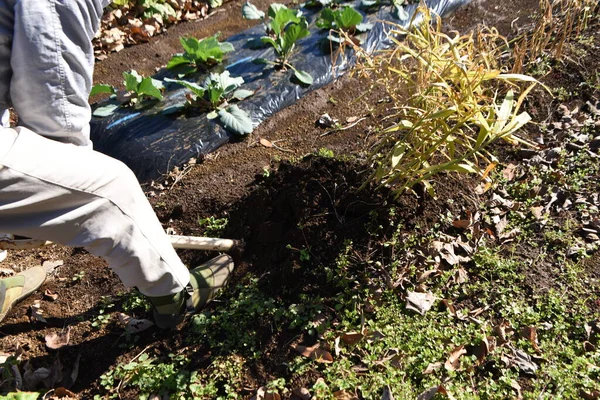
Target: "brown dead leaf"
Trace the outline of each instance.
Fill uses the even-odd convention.
[[[297,345],[293,347],[297,352],[303,356],[311,359],[317,362],[324,363],[332,363],[333,359],[332,355],[326,350],[320,348],[318,342],[316,345],[309,347],[301,345]]]
[[[155,324],[151,321],[146,319],[136,319],[126,314],[122,313],[118,313],[117,315],[120,323],[125,329],[127,333],[138,333],[147,330]]]
[[[511,181],[515,178],[517,167],[518,166],[514,164],[510,164],[503,170],[502,174],[505,179],[510,182]]]
[[[273,146],[272,142],[269,141],[269,140],[262,138],[261,137],[260,141],[259,141],[261,145],[268,148],[272,148]]]
[[[427,367],[423,372],[423,374],[431,374],[438,370],[442,367],[442,363],[441,362],[438,362],[434,363],[430,363]]]
[[[44,293],[44,298],[45,298],[50,301],[54,301],[58,299],[58,294],[53,292],[49,290],[51,289],[46,289]]]
[[[461,345],[456,348],[451,352],[450,356],[444,365],[447,371],[455,371],[459,369],[460,367],[460,358],[467,353],[467,351],[464,347],[464,345]]]
[[[487,356],[495,350],[496,346],[496,339],[493,337],[484,337],[478,345],[473,348],[473,355],[475,355],[477,359],[476,361],[476,365],[481,365],[485,360]]]
[[[341,336],[341,340],[345,343],[349,345],[353,345],[361,341],[364,336],[361,333],[357,332],[347,332],[349,333],[345,333]]]
[[[59,398],[68,398],[77,399],[78,395],[64,387],[60,387],[55,389],[53,395]]]
[[[461,284],[467,282],[469,280],[467,271],[463,268],[458,268],[455,270],[454,277],[454,282],[457,284]]]
[[[352,117],[348,117],[346,120],[347,123],[352,123],[356,122],[359,118],[360,117],[354,116],[350,116]]]
[[[417,280],[418,282],[422,282],[426,281],[429,277],[440,272],[436,269],[432,269],[434,270],[429,270],[422,273],[418,276]]]
[[[538,221],[543,219],[544,217],[545,211],[544,213],[545,209],[543,206],[540,206],[536,207],[531,207],[530,210],[533,215]]]
[[[266,387],[262,386],[257,391],[255,398],[257,400],[281,400],[281,396],[277,393],[273,393],[268,391]]]
[[[516,380],[511,380],[510,384],[513,389],[517,392],[517,398],[518,400],[522,399],[521,387]]]
[[[592,352],[596,350],[596,346],[590,342],[588,341],[584,341],[583,346],[585,352]]]
[[[432,292],[423,293],[417,292],[408,291],[406,299],[406,308],[417,312],[423,316],[427,311],[431,309],[436,299]]]
[[[505,216],[501,218],[495,216],[494,220],[495,226],[495,228],[497,235],[502,235],[508,225],[508,220]]]
[[[453,400],[455,399],[450,392],[448,392],[446,388],[442,385],[441,384],[438,388],[438,392],[443,395],[447,397],[449,400]]]
[[[511,326],[509,322],[505,320],[504,320],[492,329],[494,333],[498,338],[498,344],[501,345],[507,342],[508,341],[508,337],[513,335],[514,334],[514,330]]]
[[[337,400],[358,400],[357,396],[348,392],[344,390],[338,390],[333,393],[334,398]]]
[[[452,225],[456,228],[463,229],[467,229],[470,227],[471,223],[471,221],[469,220],[454,220],[452,223]]]
[[[599,390],[585,391],[586,390],[581,389],[579,393],[580,397],[585,400],[596,400],[600,399],[600,392]]]
[[[309,390],[303,387],[304,388],[299,388],[293,389],[292,394],[292,399],[296,400],[310,400],[312,396],[311,395]]]
[[[45,336],[46,346],[51,349],[59,349],[69,344],[70,338],[70,332],[71,328],[69,325],[66,330],[67,331],[62,331],[58,333],[53,332]]]
[[[535,350],[538,354],[542,352],[541,351],[538,346],[537,332],[536,328],[532,326],[527,326],[529,327],[523,327],[521,330],[521,336],[528,340],[532,345]]]

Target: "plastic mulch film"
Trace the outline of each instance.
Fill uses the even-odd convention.
[[[118,159],[128,165],[142,182],[154,179],[192,158],[208,154],[224,144],[239,137],[227,131],[215,120],[206,119],[206,114],[167,114],[162,112],[169,107],[184,102],[187,89],[172,84],[168,86],[163,100],[146,109],[120,108],[108,117],[91,119],[91,137],[96,150]],[[298,42],[296,50],[290,59],[291,64],[299,70],[308,71],[315,81],[308,87],[295,83],[290,79],[294,71],[276,71],[272,66],[252,63],[259,56],[273,61],[276,57],[272,48],[252,49],[248,41],[264,36],[264,25],[260,24],[228,39],[236,50],[227,55],[222,65],[214,67],[210,72],[219,72],[227,68],[232,76],[240,76],[245,80],[242,88],[256,91],[254,95],[240,102],[239,107],[248,112],[255,127],[282,109],[293,104],[307,93],[328,84],[346,72],[354,63],[353,52],[349,48],[342,57],[332,57],[327,40],[328,31],[319,29],[314,23],[321,10],[302,10],[308,21],[311,34]],[[365,20],[374,24],[373,28],[363,35],[362,47],[371,52],[389,47],[390,43],[386,33],[386,21],[407,27],[419,5],[412,4],[403,7],[406,14],[404,19],[395,19],[392,6],[384,6],[372,13],[361,12],[366,16]],[[425,2],[434,13],[444,17],[470,0],[430,0]],[[162,70],[153,78],[175,77],[169,70]],[[195,76],[197,82],[202,82],[205,76]]]

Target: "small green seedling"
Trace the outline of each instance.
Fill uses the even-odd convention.
[[[163,97],[161,91],[164,87],[161,81],[148,77],[144,77],[138,74],[134,69],[129,72],[123,72],[125,87],[130,97],[129,104],[135,104],[145,100],[162,100]]]
[[[364,32],[371,29],[373,25],[370,23],[363,23],[363,15],[350,6],[348,6],[334,10],[330,8],[324,8],[316,22],[317,26],[322,29],[327,29],[341,31],[345,32],[351,35]]]
[[[275,62],[262,58],[255,59],[255,63],[270,64],[282,70],[293,69],[295,78],[304,85],[310,85],[314,82],[312,76],[307,72],[296,69],[288,60],[293,53],[297,41],[310,35],[306,18],[302,16],[301,11],[294,11],[281,4],[275,3],[271,4],[268,11],[268,16],[249,2],[246,2],[242,8],[242,13],[244,18],[253,20],[262,19],[265,25],[266,35],[260,38],[263,43],[273,48],[278,58]]]
[[[332,8],[338,5],[338,1],[336,0],[309,0],[302,5],[302,6],[306,8],[317,8],[332,7]]]
[[[226,42],[220,43],[217,39],[217,35],[199,40],[193,37],[187,38],[181,37],[180,41],[184,49],[184,53],[173,56],[167,65],[167,68],[176,71],[180,78],[198,71],[207,69],[222,62],[225,54],[234,51],[233,45]]]
[[[396,18],[402,20],[408,20],[410,17],[404,7],[410,2],[407,0],[388,0],[390,1],[382,0],[362,0],[360,6],[361,9],[368,10],[378,10],[381,6],[386,4],[392,6],[393,10],[392,15]]]
[[[152,18],[156,14],[160,15],[163,19],[176,18],[177,15],[175,10],[171,4],[165,0],[138,0],[137,3],[140,8],[144,11],[142,15],[144,19],[148,19]]]
[[[111,95],[116,94],[116,90],[112,85],[104,84],[97,84],[93,86],[90,92],[90,97],[100,94],[109,94]]]
[[[119,107],[126,106],[134,106],[137,108],[142,108],[156,101],[164,99],[161,91],[165,88],[161,81],[148,77],[144,77],[138,74],[135,70],[123,73],[124,81],[123,81],[126,91],[126,95],[116,94],[116,90],[111,85],[97,85],[93,87],[90,96],[97,94],[104,93],[111,94],[110,101],[106,104],[97,108],[93,112],[93,116],[98,117],[107,117],[115,112]]]
[[[327,38],[332,42],[338,43],[340,44],[346,41],[345,37],[341,34],[342,32],[351,36],[368,31],[374,26],[370,23],[363,23],[363,15],[351,7],[347,6],[340,9],[333,10],[330,8],[324,8],[316,22],[317,26],[322,29],[326,29],[334,31]],[[355,44],[359,44],[358,39],[354,38],[352,40],[356,40]]]
[[[242,135],[248,134],[252,132],[253,128],[251,119],[247,113],[230,102],[242,100],[253,95],[253,91],[238,88],[244,83],[243,77],[230,77],[229,71],[226,70],[220,74],[212,73],[207,77],[202,86],[195,83],[181,80],[169,79],[165,79],[166,82],[171,82],[179,84],[191,90],[193,92],[187,95],[187,102],[186,106],[196,108],[208,112],[207,118],[214,119],[218,117],[225,128],[237,134]]]

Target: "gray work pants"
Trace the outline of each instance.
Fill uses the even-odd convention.
[[[111,0],[0,0],[0,118],[0,162],[0,231],[40,239],[51,240],[68,246],[80,246],[106,259],[125,285],[138,287],[143,294],[150,296],[163,296],[181,291],[189,281],[189,272],[177,255],[132,172],[122,163],[92,150],[89,135],[90,109],[87,100],[92,83],[93,63],[92,39],[98,27],[103,7]],[[5,108],[14,107],[19,117],[19,129],[7,128]]]

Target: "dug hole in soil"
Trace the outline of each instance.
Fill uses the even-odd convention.
[[[332,263],[347,239],[359,243],[368,240],[364,226],[371,212],[382,211],[393,204],[408,223],[406,228],[434,226],[441,213],[450,210],[455,216],[472,207],[474,186],[479,182],[473,178],[446,176],[437,178],[437,198],[404,196],[395,204],[385,191],[358,190],[369,168],[361,161],[372,142],[371,132],[384,112],[384,105],[377,102],[384,94],[366,90],[366,84],[357,77],[345,77],[323,89],[313,92],[268,120],[242,141],[226,145],[186,171],[182,179],[174,184],[173,176],[145,187],[161,221],[178,234],[205,235],[197,219],[212,216],[229,220],[224,237],[245,240],[244,252],[236,255],[236,271],[232,283],[242,282],[247,271],[261,277],[261,288],[273,296],[325,295],[331,292],[324,278],[310,274],[289,248],[309,248],[315,263]],[[39,291],[15,307],[0,327],[2,351],[10,353],[20,346],[33,368],[50,367],[58,358],[67,372],[80,356],[78,377],[71,389],[83,398],[90,398],[99,391],[99,377],[112,366],[127,362],[149,346],[155,354],[177,353],[186,347],[186,330],[163,331],[153,328],[142,333],[135,345],[124,348],[123,330],[114,319],[108,324],[95,329],[92,323],[101,310],[110,313],[102,299],[106,296],[115,298],[127,290],[102,260],[83,251],[55,245],[37,250],[10,252],[5,264],[19,271],[48,260],[64,260]],[[179,36],[205,37],[220,31],[223,39],[253,24],[241,18],[241,0],[227,3],[208,19],[180,24],[148,43],[128,48],[96,64],[95,82],[121,85],[123,70],[134,69],[148,76],[180,50]],[[538,7],[536,0],[516,0],[497,3],[489,1],[473,1],[445,20],[447,28],[464,32],[479,23],[498,27],[501,34],[510,35],[516,17],[524,24]],[[248,398],[265,382],[285,374],[282,362],[290,357],[289,343],[298,333],[291,331],[274,335],[269,329],[258,329],[263,356],[245,375]],[[352,128],[332,134],[314,124],[324,112],[344,123],[366,117]],[[44,336],[70,327],[70,346],[53,351],[45,346]],[[182,258],[189,267],[197,266],[215,254],[196,251],[180,251]],[[210,348],[194,348],[193,363],[200,368],[209,364]],[[36,301],[40,301],[47,323],[33,321],[29,307]],[[336,158],[309,156],[323,148],[331,150]],[[50,301],[43,291],[59,294],[55,301]],[[258,9],[266,9],[269,1],[256,1]],[[264,147],[259,139],[266,139],[278,147]],[[136,393],[128,393],[124,398],[134,398]],[[113,302],[116,311],[121,305]]]

